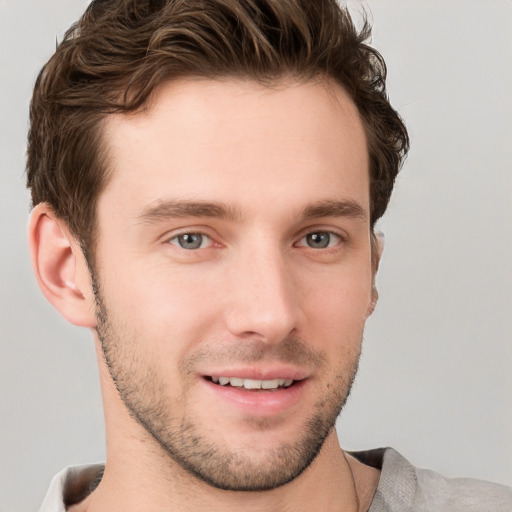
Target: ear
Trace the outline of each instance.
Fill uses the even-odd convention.
[[[372,283],[371,298],[369,306],[367,312],[367,318],[372,314],[376,307],[379,295],[376,285],[376,274],[378,270],[384,247],[385,240],[384,233],[380,232],[372,232],[371,236],[372,264]]]
[[[89,271],[81,249],[75,238],[70,233],[65,222],[57,218],[48,204],[40,203],[32,211],[29,223],[28,238],[33,268],[39,285],[44,295],[55,308],[71,323],[80,326],[92,328],[96,326],[94,296]]]

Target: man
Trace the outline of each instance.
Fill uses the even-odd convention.
[[[44,295],[71,323],[92,329],[97,347],[107,431],[107,465],[69,469],[55,479],[42,510],[269,510],[483,510],[509,510],[512,493],[503,487],[467,481],[448,481],[438,475],[415,469],[393,450],[348,455],[339,446],[333,424],[348,396],[357,367],[364,324],[378,300],[374,282],[381,250],[373,229],[386,208],[397,172],[408,149],[407,132],[385,95],[385,68],[379,53],[365,45],[370,29],[355,30],[347,13],[332,2],[223,2],[93,2],[77,26],[70,31],[40,75],[32,102],[27,175],[34,206],[29,228],[33,267]]]

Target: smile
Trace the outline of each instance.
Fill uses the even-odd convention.
[[[215,377],[211,376],[211,381],[222,386],[230,386],[239,388],[243,388],[247,390],[256,390],[260,389],[267,390],[272,390],[289,387],[294,383],[294,379],[280,379],[262,380],[245,378],[235,377]]]
[[[252,368],[226,369],[203,373],[200,380],[207,395],[207,402],[213,404],[232,415],[236,409],[245,417],[274,417],[295,410],[304,398],[307,390],[310,375],[305,372],[296,369],[280,367],[266,370],[266,372]],[[227,406],[226,410],[221,408]]]

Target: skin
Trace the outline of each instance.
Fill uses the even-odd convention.
[[[194,80],[164,84],[155,94],[148,109],[134,116],[109,115],[104,128],[113,173],[98,202],[98,239],[95,268],[96,298],[86,263],[77,244],[64,225],[44,204],[35,208],[30,227],[33,263],[43,291],[68,320],[94,330],[106,418],[107,458],[106,472],[97,490],[72,510],[240,510],[367,510],[378,481],[378,472],[346,456],[339,446],[333,423],[349,392],[357,366],[365,320],[374,307],[375,294],[370,242],[368,161],[365,134],[355,106],[340,87],[327,82],[307,83],[282,82],[269,89],[251,82]],[[204,378],[214,375],[233,376],[235,371],[266,376],[290,371],[301,383],[290,388],[297,397],[273,407],[267,405],[272,392],[260,392],[248,407]],[[189,250],[180,246],[184,234],[201,234],[201,246]],[[324,247],[311,242],[320,236],[329,243]],[[198,210],[198,203],[223,207]],[[317,444],[305,453],[303,446]]]

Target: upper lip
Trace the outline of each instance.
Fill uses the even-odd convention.
[[[308,373],[306,371],[288,366],[279,365],[273,367],[269,366],[264,368],[250,367],[228,367],[217,369],[208,370],[200,373],[204,377],[231,377],[258,380],[291,379],[296,381],[298,380],[302,380],[308,377]]]

